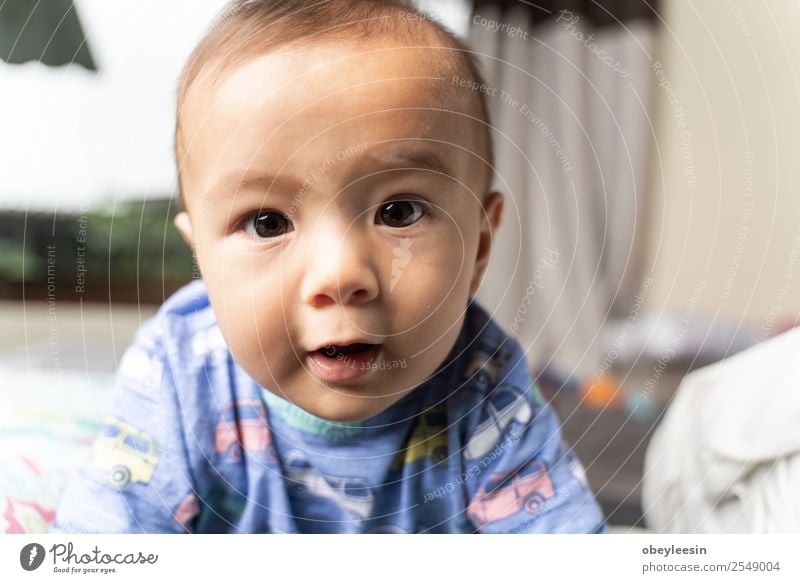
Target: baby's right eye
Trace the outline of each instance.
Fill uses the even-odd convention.
[[[259,211],[244,219],[243,227],[249,235],[264,239],[279,237],[284,234],[293,230],[293,226],[290,220],[284,215],[275,211]]]

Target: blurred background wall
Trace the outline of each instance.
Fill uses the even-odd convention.
[[[800,312],[800,182],[796,173],[800,156],[800,5],[790,0],[759,2],[730,1],[690,2],[682,1],[664,2],[660,54],[664,76],[656,93],[658,105],[654,128],[660,154],[652,159],[653,175],[650,185],[652,200],[648,222],[648,260],[662,284],[653,289],[646,304],[650,310],[684,310],[700,280],[709,285],[698,301],[700,308],[752,328],[759,337],[770,335],[779,326],[795,322]],[[679,127],[681,109],[685,128]]]

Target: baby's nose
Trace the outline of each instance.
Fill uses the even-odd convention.
[[[325,233],[317,232],[307,252],[308,262],[303,282],[302,299],[309,305],[317,308],[336,303],[344,305],[366,303],[376,298],[379,292],[379,283],[369,242],[355,232],[343,234],[341,230],[332,230]]]

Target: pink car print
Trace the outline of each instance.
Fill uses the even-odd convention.
[[[174,520],[183,527],[188,530],[189,523],[199,514],[200,508],[197,496],[193,492],[189,492],[181,501],[173,516]]]
[[[469,518],[476,524],[484,524],[505,518],[523,509],[530,514],[534,514],[539,511],[547,500],[553,497],[555,493],[552,482],[545,467],[540,461],[533,465],[532,471],[523,475],[515,473],[508,482],[508,474],[492,474],[487,484],[479,490],[469,505],[467,512]]]
[[[271,436],[267,423],[265,408],[259,399],[242,399],[228,403],[222,411],[216,427],[215,438],[215,450],[220,453],[227,453],[229,458],[235,461],[241,460],[242,450],[253,453],[266,452],[272,458]]]

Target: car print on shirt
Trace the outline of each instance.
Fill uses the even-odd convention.
[[[502,385],[494,390],[487,399],[485,410],[488,417],[477,426],[465,447],[464,454],[466,459],[473,460],[484,456],[499,443],[508,426],[513,422],[524,424],[529,423],[532,417],[532,410],[525,395],[512,386]]]
[[[141,348],[133,345],[124,353],[120,362],[118,374],[123,383],[128,387],[151,399],[155,397],[161,386],[163,378],[163,364],[160,360]]]
[[[284,473],[289,482],[289,491],[295,497],[300,498],[310,496],[314,496],[332,501],[338,506],[346,511],[351,519],[361,520],[369,517],[372,511],[374,500],[372,489],[366,480],[356,477],[346,477],[324,476],[315,468],[311,465],[301,452],[293,450],[288,452],[284,466]]]
[[[498,348],[493,354],[484,349],[478,350],[475,354],[465,372],[465,380],[472,382],[474,387],[480,391],[487,391],[497,382],[499,374],[508,356],[507,352],[502,348]]]
[[[448,454],[447,419],[447,408],[442,405],[437,405],[420,413],[408,442],[406,449],[399,451],[393,462],[391,469],[397,471],[403,466],[423,458],[429,458],[438,463],[446,459]]]
[[[117,487],[122,487],[131,482],[139,482],[145,484],[150,482],[156,465],[158,461],[158,453],[153,437],[137,428],[113,417],[109,417],[104,421],[101,436],[97,438],[92,449],[92,457],[94,465],[102,469],[110,471],[109,477],[111,484]]]
[[[199,513],[200,507],[198,499],[194,492],[189,492],[181,501],[173,515],[173,519],[186,530],[189,531],[190,527],[190,523]]]
[[[191,344],[192,354],[197,358],[201,360],[205,360],[207,364],[211,364],[218,365],[224,363],[229,355],[229,351],[218,325],[208,329],[199,331],[192,337]]]
[[[227,454],[229,459],[235,461],[241,460],[243,450],[250,453],[266,452],[270,459],[274,459],[271,434],[267,422],[265,409],[261,401],[255,398],[246,398],[232,401],[225,405],[222,410],[215,430],[215,450],[219,453]]]
[[[533,462],[529,470],[522,472],[514,472],[509,481],[509,474],[492,474],[487,482],[475,495],[468,507],[467,513],[470,519],[477,525],[493,522],[507,517],[522,510],[530,514],[534,514],[540,510],[546,501],[554,496],[555,491],[547,469],[542,462]]]

